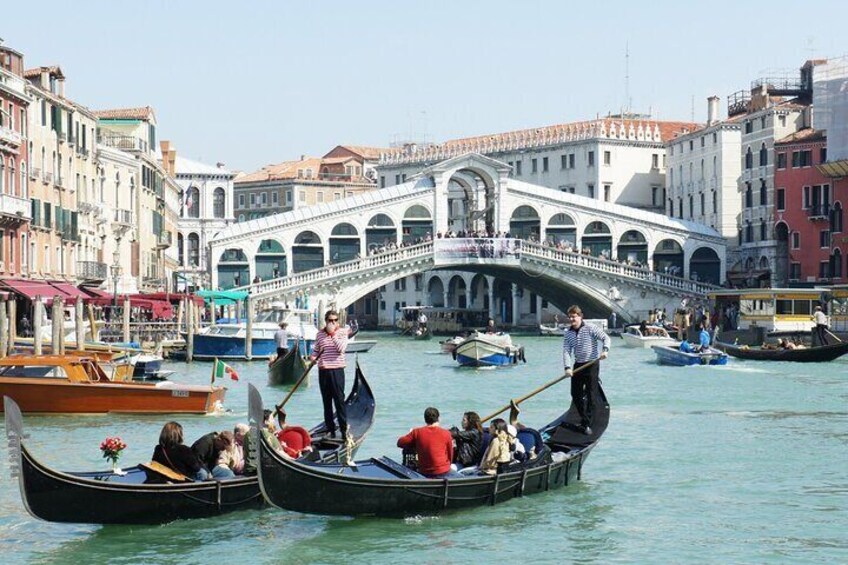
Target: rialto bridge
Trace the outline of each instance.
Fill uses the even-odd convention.
[[[297,295],[308,292],[312,303],[344,307],[387,284],[406,276],[456,269],[494,276],[530,290],[563,309],[576,301],[596,317],[614,311],[625,319],[638,319],[648,308],[677,306],[682,298],[698,298],[722,280],[726,268],[724,238],[707,226],[509,179],[510,167],[504,163],[474,153],[437,163],[403,184],[328,203],[231,225],[213,238],[210,249],[213,287],[249,289],[252,303],[282,300],[293,304]],[[439,237],[449,232],[496,233],[496,238],[464,239]]]

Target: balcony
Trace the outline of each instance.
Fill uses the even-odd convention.
[[[57,131],[57,139],[60,144],[64,143],[66,140],[66,136],[65,132]]]
[[[48,184],[48,185],[52,183],[53,179],[53,174],[50,172],[45,171],[43,174],[42,179],[43,183]]]
[[[98,138],[98,143],[110,147],[123,150],[132,151],[148,151],[148,146],[147,141],[135,136],[115,134],[101,134]]]
[[[114,209],[113,225],[120,227],[129,227],[133,225],[133,214],[131,210],[123,209]]]
[[[78,145],[77,144],[77,136],[75,135],[69,135],[68,137],[68,141],[69,145],[74,146]]]
[[[157,249],[165,249],[169,248],[172,244],[172,232],[165,230],[161,230],[157,235]]]
[[[7,224],[17,224],[26,222],[31,219],[31,214],[32,204],[30,200],[21,198],[6,194],[0,195],[0,223]]]
[[[829,221],[830,206],[826,204],[818,204],[812,206],[807,209],[808,219],[814,221]]]
[[[64,181],[63,177],[57,176],[54,183],[56,187],[63,188],[64,186]]]
[[[16,146],[20,146],[22,142],[22,138],[21,134],[9,128],[0,125],[0,142],[10,144]]]
[[[40,168],[31,168],[29,172],[30,178],[31,180],[35,180],[40,179],[42,174]]]
[[[108,273],[108,267],[106,263],[94,261],[77,261],[77,277],[83,280],[106,280]]]

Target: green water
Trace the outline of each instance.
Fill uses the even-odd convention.
[[[330,518],[267,509],[152,527],[128,527],[48,524],[31,518],[23,507],[5,457],[0,464],[0,545],[4,562],[61,563],[475,563],[515,561],[623,563],[686,562],[745,563],[848,563],[848,360],[816,365],[762,364],[732,360],[726,367],[667,368],[655,364],[652,352],[626,348],[615,338],[611,355],[602,367],[602,380],[611,405],[610,427],[584,467],[583,480],[565,489],[476,510],[405,520]],[[374,389],[378,405],[375,427],[358,456],[397,455],[396,438],[421,422],[424,407],[436,405],[447,425],[458,423],[464,410],[488,411],[562,373],[559,338],[515,337],[527,350],[528,364],[492,370],[459,370],[449,356],[437,354],[438,340],[426,342],[377,333],[378,346],[359,360]],[[165,417],[90,416],[82,417],[24,417],[35,457],[64,470],[105,469],[98,447],[104,437],[119,434],[129,445],[121,462],[127,465],[149,458]],[[226,402],[232,414],[181,418],[189,442],[210,429],[226,429],[246,418],[246,380],[258,385],[267,403],[280,400],[287,390],[267,388],[264,362],[234,364],[243,380],[230,384]],[[544,424],[562,411],[569,401],[567,385],[558,385],[527,403],[521,420],[529,424]],[[311,426],[321,419],[320,393],[316,385],[297,393],[288,406],[290,421]],[[184,382],[208,383],[210,364],[173,364]]]

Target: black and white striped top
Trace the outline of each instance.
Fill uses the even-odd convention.
[[[609,336],[597,326],[583,323],[576,331],[570,325],[564,333],[563,348],[563,362],[566,369],[573,368],[575,363],[585,363],[599,359],[599,342],[603,351],[609,351],[611,343]]]

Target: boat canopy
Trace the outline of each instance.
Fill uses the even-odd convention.
[[[230,305],[245,300],[248,295],[248,291],[243,291],[223,290],[219,291],[207,290],[201,290],[196,292],[196,294],[204,299],[207,304],[214,300],[216,305]]]

